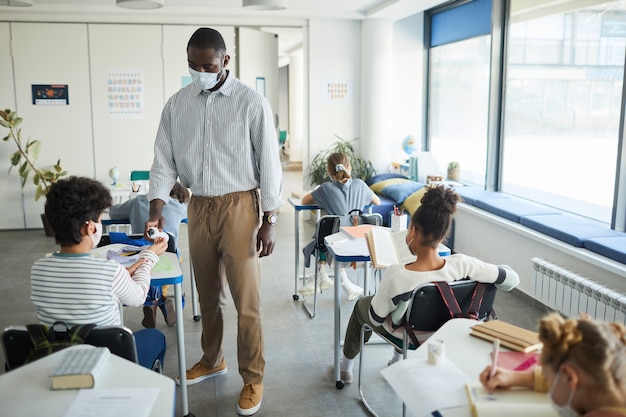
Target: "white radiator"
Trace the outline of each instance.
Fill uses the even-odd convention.
[[[593,319],[606,322],[616,322],[626,325],[626,295],[569,269],[542,258],[532,258],[535,273],[531,283],[531,291],[533,296],[549,307],[569,317],[577,317],[580,312],[587,312]]]

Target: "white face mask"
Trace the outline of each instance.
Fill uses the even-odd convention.
[[[555,379],[553,382],[549,392],[549,396],[552,408],[555,410],[560,417],[578,417],[579,415],[571,406],[571,405],[575,391],[571,391],[566,405],[562,406],[556,404],[553,398],[553,393],[556,385],[561,374],[560,369]]]
[[[95,233],[89,235],[92,241],[92,248],[96,248],[98,245],[102,237],[103,229],[102,223],[99,222],[95,223],[96,229]]]
[[[200,89],[204,90],[208,90],[214,87],[219,81],[219,77],[221,70],[217,73],[207,72],[200,72],[193,69],[189,67],[189,72],[191,76],[193,81]]]

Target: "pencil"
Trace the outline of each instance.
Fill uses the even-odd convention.
[[[493,342],[492,363],[492,364],[489,377],[490,379],[495,375],[497,364],[499,352],[500,345],[500,341],[497,337]]]

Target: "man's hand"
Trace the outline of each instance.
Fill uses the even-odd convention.
[[[263,221],[261,226],[257,234],[257,238],[256,249],[259,257],[270,256],[273,252],[275,241],[275,233],[274,226],[267,223],[268,222]]]
[[[155,199],[150,202],[150,212],[148,221],[146,221],[144,228],[144,237],[148,240],[153,241],[147,234],[149,228],[153,227],[157,227],[162,232],[165,224],[165,220],[162,214],[162,209],[164,205],[163,201],[159,199]]]

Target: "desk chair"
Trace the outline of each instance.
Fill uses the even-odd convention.
[[[91,330],[85,339],[85,343],[99,347],[107,347],[114,354],[130,361],[134,363],[138,363],[137,351],[134,336],[131,330],[124,326],[118,326],[110,325],[96,327]],[[23,365],[29,353],[34,347],[29,334],[25,326],[12,326],[4,329],[1,336],[1,340],[6,362],[5,363],[5,371],[10,371]],[[154,370],[160,371],[161,364],[155,364]]]
[[[468,279],[464,279],[450,283],[445,282],[427,283],[415,288],[403,320],[404,327],[402,340],[379,328],[375,329],[366,324],[361,327],[360,342],[359,371],[358,385],[359,395],[364,406],[372,416],[379,417],[367,402],[362,389],[362,367],[366,333],[373,331],[397,350],[403,352],[403,359],[407,359],[408,351],[417,349],[425,340],[448,320],[459,317],[467,317],[482,321],[486,321],[492,318],[496,318],[493,309],[493,304],[497,289],[493,284],[480,283]],[[403,402],[403,417],[406,417],[406,406]]]
[[[139,186],[144,185],[142,193],[146,192],[147,189],[145,185],[145,182],[149,181],[150,173],[150,171],[132,170],[129,177],[131,182],[133,185],[133,191],[135,186],[137,182]]]
[[[316,225],[316,231],[313,243],[313,255],[315,260],[314,267],[314,293],[313,310],[310,310],[304,301],[303,306],[311,318],[315,318],[317,306],[318,274],[318,264],[320,260],[320,256],[327,251],[324,239],[330,235],[336,233],[340,230],[340,226],[348,226],[364,224],[371,224],[381,226],[383,221],[382,215],[377,213],[369,214],[363,214],[361,210],[356,209],[351,211],[348,215],[330,215],[322,216]],[[303,267],[303,280],[305,276],[306,262],[306,258]],[[299,299],[297,292],[293,297],[295,301]],[[337,281],[338,277],[335,277],[335,285],[340,285]],[[303,251],[305,255],[308,251],[306,247]]]

